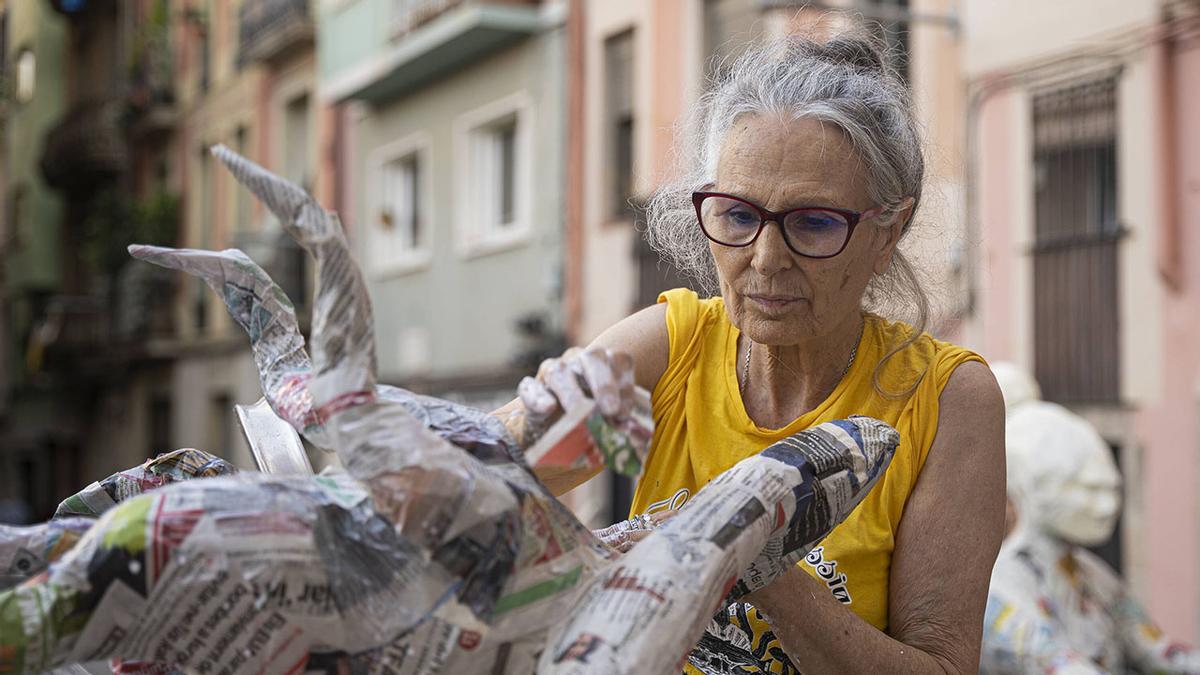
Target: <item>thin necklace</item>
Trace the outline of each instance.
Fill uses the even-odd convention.
[[[753,341],[747,336],[747,351],[740,386],[741,391],[744,392],[748,380]],[[859,339],[855,342],[850,356],[838,379],[843,379],[852,366],[856,358],[858,346],[862,338],[862,331],[860,331]],[[863,328],[865,331],[865,321]]]

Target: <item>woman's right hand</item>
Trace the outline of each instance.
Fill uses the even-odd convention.
[[[518,393],[529,412],[542,415],[552,415],[584,403],[586,399],[596,400],[603,414],[614,418],[632,408],[634,389],[633,359],[625,352],[592,346],[586,349],[570,348],[561,357],[543,360],[535,377],[524,377],[518,388]]]
[[[627,353],[599,347],[590,347],[586,349],[571,348],[558,358],[547,359],[540,365],[536,377],[525,377],[518,386],[518,394],[525,410],[525,420],[522,441],[523,445],[531,445],[562,413],[595,401],[601,413],[617,423],[632,412],[636,401],[633,360]]]

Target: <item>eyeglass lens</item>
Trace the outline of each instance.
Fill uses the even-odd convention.
[[[846,242],[850,228],[845,216],[836,212],[819,209],[799,209],[787,213],[782,224],[787,243],[798,253],[814,256],[829,256],[838,253]],[[762,223],[759,213],[750,205],[737,200],[718,196],[707,196],[701,204],[701,223],[706,234],[717,243],[733,246],[747,245],[756,236]]]

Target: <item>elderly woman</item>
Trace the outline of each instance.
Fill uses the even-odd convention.
[[[765,672],[976,673],[989,575],[1002,537],[1004,514],[1004,402],[991,372],[976,354],[923,333],[927,305],[911,266],[898,249],[921,197],[924,166],[920,138],[906,88],[870,38],[845,33],[822,42],[794,36],[750,51],[733,63],[701,101],[688,177],[656,195],[650,206],[649,237],[660,253],[720,293],[707,299],[683,288],[665,292],[657,303],[613,325],[588,347],[544,364],[537,377],[522,382],[521,398],[500,411],[536,428],[576,386],[572,371],[583,377],[604,412],[617,416],[629,409],[633,382],[650,391],[656,428],[648,460],[634,496],[633,514],[671,513],[718,473],[788,435],[825,421],[862,413],[888,422],[901,433],[901,445],[887,473],[861,505],[802,564],[728,613],[727,624],[743,631],[754,666]],[[916,310],[915,327],[867,311],[895,298],[907,298]],[[564,492],[588,477],[547,477],[554,492]]]

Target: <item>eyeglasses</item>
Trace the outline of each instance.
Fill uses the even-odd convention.
[[[801,207],[781,212],[774,212],[741,198],[726,194],[713,192],[693,192],[692,199],[701,229],[709,239],[719,244],[732,247],[745,247],[754,243],[768,222],[778,223],[785,243],[792,252],[805,257],[821,259],[835,257],[844,250],[857,224],[884,211],[884,206],[877,206],[862,212],[819,206]]]

